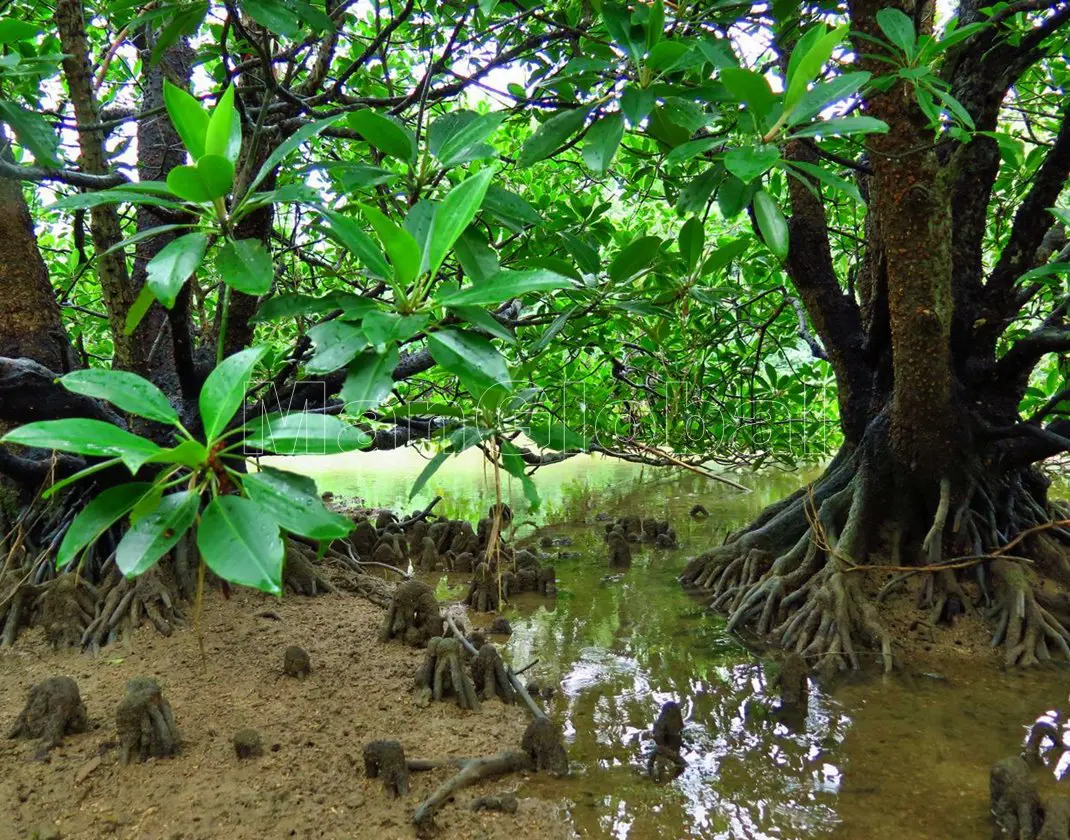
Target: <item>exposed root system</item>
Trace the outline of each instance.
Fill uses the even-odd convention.
[[[536,770],[556,776],[566,776],[569,772],[569,764],[560,729],[545,717],[537,717],[528,726],[524,733],[522,741],[522,749],[530,758]]]
[[[378,740],[366,744],[363,749],[363,758],[366,777],[371,778],[379,778],[390,797],[406,796],[409,792],[409,769],[405,759],[403,748],[399,741],[387,740]]]
[[[443,632],[443,621],[438,603],[431,588],[420,581],[410,580],[398,585],[395,591],[380,632],[380,641],[386,641],[397,638],[412,646],[422,646],[434,637],[441,636]]]
[[[129,680],[127,687],[127,693],[117,708],[116,723],[119,736],[120,763],[125,765],[136,759],[144,763],[149,757],[159,758],[173,755],[178,750],[179,736],[173,713],[157,682],[151,678],[140,677]]]
[[[485,643],[479,649],[478,654],[472,659],[471,668],[472,679],[477,689],[478,696],[484,701],[488,701],[496,697],[508,704],[516,703],[516,693],[506,674],[505,668],[498,651],[493,644]]]
[[[479,702],[474,685],[465,667],[464,648],[461,641],[455,638],[435,637],[428,642],[425,660],[416,677],[416,688],[425,694],[430,691],[430,698],[436,701],[441,701],[453,696],[460,707],[474,711],[479,711]]]
[[[415,810],[412,821],[421,836],[427,836],[434,833],[434,816],[442,806],[448,802],[462,789],[478,782],[515,772],[522,772],[534,769],[532,762],[528,754],[522,751],[509,751],[487,758],[463,759],[451,762],[460,768],[459,772],[443,783],[425,800]],[[413,762],[413,769],[429,769],[440,766],[440,762]],[[515,796],[513,796],[513,809],[515,812]]]
[[[80,733],[86,731],[88,724],[86,710],[81,700],[78,686],[72,678],[63,676],[50,678],[34,685],[30,690],[27,701],[8,737],[13,738],[41,738],[41,749],[39,755],[43,754],[62,743],[63,736],[68,733]]]

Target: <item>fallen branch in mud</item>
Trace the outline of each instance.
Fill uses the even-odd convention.
[[[532,699],[525,686],[521,684],[515,673],[509,666],[505,664],[505,673],[515,691],[524,701],[529,711],[536,720],[546,720],[547,716]],[[444,618],[450,630],[461,642],[467,651],[473,655],[478,655],[478,651],[468,640],[456,625],[452,617],[448,615]]]
[[[417,807],[411,820],[421,832],[430,830],[435,813],[462,789],[478,782],[515,772],[531,771],[535,767],[527,753],[520,751],[507,751],[491,757],[437,761],[412,760],[407,762],[409,771],[422,771],[450,765],[459,767],[460,771],[435,789],[430,796]]]

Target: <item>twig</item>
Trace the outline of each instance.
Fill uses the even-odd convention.
[[[730,479],[689,464],[656,448],[631,440],[630,445],[642,451],[658,456],[675,465],[689,470],[703,477],[720,482],[746,493],[751,493],[750,489]]]
[[[534,769],[531,758],[523,751],[506,751],[492,757],[463,760],[462,769],[450,779],[443,783],[425,800],[416,809],[411,821],[416,825],[427,827],[438,809],[449,800],[461,789],[481,781],[519,771],[529,771]],[[431,769],[427,766],[434,762],[406,762],[410,769]]]

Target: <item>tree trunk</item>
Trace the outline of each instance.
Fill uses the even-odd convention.
[[[786,268],[824,345],[836,379],[845,444],[819,480],[769,509],[720,547],[692,560],[682,575],[684,583],[709,593],[711,606],[727,613],[729,630],[746,628],[826,669],[861,667],[863,645],[878,649],[885,668],[892,667],[894,637],[883,617],[884,606],[905,584],[916,598],[919,620],[933,626],[960,611],[985,610],[1008,664],[1029,664],[1061,655],[1070,661],[1070,532],[1052,522],[1070,514],[1047,501],[1048,481],[1031,465],[1070,444],[1065,423],[1019,422],[1018,408],[1032,370],[1044,353],[1070,346],[1064,327],[1065,304],[1035,333],[996,358],[997,339],[1020,308],[1016,278],[1051,255],[1043,250],[1053,219],[1040,209],[1054,205],[1070,170],[1070,128],[1066,119],[1017,214],[1012,235],[986,285],[982,280],[986,207],[999,162],[984,137],[965,145],[937,138],[910,85],[901,80],[866,101],[865,112],[888,123],[888,134],[871,135],[859,172],[868,210],[857,286],[860,300],[840,288],[833,266],[822,199],[790,177],[790,248]],[[953,95],[970,111],[980,131],[994,131],[1003,97],[1038,45],[1026,38],[1016,50],[983,41],[956,64]],[[853,0],[850,10],[861,69],[884,74],[888,69],[873,57],[882,1]],[[932,31],[931,5],[903,3],[921,35]],[[806,141],[794,141],[785,148],[786,158],[814,162],[816,149]],[[1022,564],[1022,552],[1036,561]]]

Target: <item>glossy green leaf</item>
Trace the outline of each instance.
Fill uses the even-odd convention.
[[[504,112],[480,114],[465,109],[448,113],[436,119],[431,125],[428,132],[428,149],[446,168],[474,160],[494,156],[495,149],[484,142],[498,128],[505,116]]]
[[[11,127],[19,144],[31,152],[38,163],[47,166],[60,166],[58,154],[59,138],[55,130],[45,119],[43,115],[29,110],[14,102],[0,100],[0,123],[6,123]]]
[[[164,496],[156,508],[144,514],[135,525],[126,532],[118,545],[115,558],[117,567],[128,578],[135,577],[149,570],[160,558],[174,547],[194,522],[200,505],[200,495],[189,491],[181,491]]]
[[[647,118],[653,109],[655,100],[653,93],[648,90],[629,84],[625,88],[620,100],[621,113],[626,117],[631,128],[636,129]]]
[[[13,443],[46,449],[52,449],[84,455],[120,458],[133,474],[148,460],[159,451],[160,447],[151,441],[131,433],[108,422],[91,419],[74,418],[31,423],[15,428],[0,438],[0,442]]]
[[[779,161],[779,150],[775,145],[763,144],[762,145],[741,147],[733,149],[726,154],[724,164],[726,169],[745,183],[758,179]]]
[[[71,372],[62,377],[59,382],[69,391],[108,401],[123,411],[166,424],[179,425],[179,417],[162,391],[149,381],[136,374],[124,371],[103,369],[85,369]]]
[[[550,156],[583,127],[589,110],[581,107],[560,112],[551,117],[539,126],[532,136],[525,141],[520,152],[517,162],[522,169]]]
[[[210,116],[205,139],[205,154],[222,156],[234,165],[240,155],[242,138],[240,118],[234,103],[236,86],[231,83],[220,98]]]
[[[916,32],[913,22],[910,17],[900,10],[895,8],[883,8],[876,12],[876,19],[879,27],[892,43],[909,56],[913,54],[916,41]]]
[[[443,200],[435,213],[431,228],[429,250],[429,270],[432,274],[436,273],[457,240],[472,221],[482,204],[491,180],[495,173],[494,168],[488,168],[467,179],[452,189]]]
[[[624,120],[620,111],[602,117],[593,124],[586,137],[583,148],[583,158],[588,167],[599,173],[605,172],[608,168],[622,139],[624,131]]]
[[[398,364],[399,356],[397,346],[392,344],[383,352],[365,351],[360,354],[349,364],[345,381],[340,394],[347,413],[356,415],[375,410],[390,394],[394,386],[393,373]]]
[[[507,326],[499,321],[489,312],[479,306],[450,306],[449,310],[462,319],[492,336],[512,344],[517,344],[517,338],[511,327]]]
[[[376,352],[383,352],[387,343],[405,341],[423,331],[429,322],[429,317],[424,314],[419,314],[402,316],[395,313],[375,311],[368,314],[362,321],[362,328],[369,343],[374,346]]]
[[[290,412],[285,414],[271,414],[254,419],[245,426],[245,442],[248,447],[282,455],[327,455],[353,451],[365,447],[371,442],[371,438],[361,430],[333,416],[315,412]]]
[[[494,304],[529,293],[562,289],[574,287],[575,283],[567,277],[545,269],[526,271],[502,270],[486,281],[447,294],[436,301],[443,306],[466,306]]]
[[[103,490],[88,503],[76,516],[65,533],[56,554],[55,563],[57,569],[64,569],[73,562],[81,551],[94,543],[113,525],[133,509],[135,505],[154,488],[150,482],[124,484]]]
[[[406,285],[412,283],[420,272],[423,252],[416,240],[408,231],[396,224],[374,207],[363,204],[359,207],[375,230],[384,246],[399,280]]]
[[[540,504],[540,498],[536,487],[533,481],[526,471],[526,465],[519,449],[507,440],[499,440],[502,465],[507,472],[519,480],[531,510],[537,509]]]
[[[502,394],[512,390],[511,375],[504,357],[487,339],[474,333],[453,328],[432,333],[428,338],[428,348],[435,361],[447,372],[457,377],[469,392],[478,399],[494,388]]]
[[[251,196],[257,188],[278,166],[283,160],[311,139],[317,136],[329,127],[341,119],[344,115],[340,114],[303,125],[291,134],[272,152],[261,166],[257,174],[247,189],[246,194]]]
[[[354,524],[350,519],[327,509],[316,492],[315,483],[303,476],[270,467],[261,467],[259,471],[245,476],[241,482],[247,496],[276,521],[286,531],[317,540],[331,540],[344,538],[353,530]]]
[[[306,365],[307,372],[315,374],[332,372],[345,365],[369,344],[363,329],[352,324],[341,320],[334,320],[313,327],[308,333],[316,352]]]
[[[178,295],[187,280],[200,265],[204,257],[208,242],[207,235],[200,233],[190,233],[169,243],[157,253],[147,265],[147,284],[157,300],[167,308],[172,308]]]
[[[805,93],[809,84],[816,79],[821,70],[845,35],[849,27],[843,26],[827,32],[825,26],[820,24],[811,28],[793,51],[788,70],[787,87],[784,99],[785,110],[793,107]]]
[[[210,442],[214,441],[232,419],[242,404],[246,392],[251,384],[251,373],[268,348],[264,345],[245,349],[224,359],[207,377],[199,395],[199,405],[206,438]]]
[[[774,199],[764,190],[760,190],[754,197],[754,208],[756,220],[763,239],[772,252],[780,259],[786,259],[789,249],[789,234],[787,222],[782,212]]]
[[[525,433],[541,448],[557,451],[585,451],[589,445],[587,440],[584,436],[573,431],[561,422],[547,418],[541,418],[530,423],[525,429]]]
[[[737,68],[726,68],[721,71],[720,80],[732,97],[747,106],[755,115],[760,125],[767,119],[777,100],[765,77],[755,71]]]
[[[414,134],[394,118],[380,114],[370,109],[364,109],[350,114],[348,118],[349,125],[374,147],[384,154],[411,163],[415,161],[417,149]]]
[[[705,233],[702,220],[697,217],[692,217],[685,222],[678,235],[678,243],[680,252],[683,257],[688,271],[693,271],[700,262],[704,246]]]
[[[375,276],[381,279],[387,279],[391,274],[390,266],[382,251],[355,221],[335,211],[323,211],[322,215],[327,219],[326,229],[333,238],[346,248]]]
[[[788,121],[788,125],[795,125],[811,119],[825,108],[842,100],[856,93],[870,80],[871,74],[867,72],[851,72],[818,84],[803,93],[791,111]]]
[[[237,291],[254,296],[263,295],[270,291],[274,277],[274,270],[271,256],[259,239],[232,240],[228,239],[223,244],[216,256],[216,268],[225,283]]]
[[[888,133],[888,124],[876,118],[862,116],[848,117],[836,118],[793,129],[791,138],[842,136],[860,135],[874,133]]]
[[[415,497],[449,457],[450,453],[446,452],[439,452],[430,459],[413,484],[408,495],[410,500]]]
[[[7,17],[0,20],[0,44],[6,45],[21,41],[34,39],[43,29],[37,24],[11,17]]]
[[[650,266],[658,252],[662,243],[661,238],[654,236],[645,236],[636,239],[618,253],[609,266],[608,272],[610,279],[616,282],[620,282],[634,276]]]
[[[234,176],[234,165],[224,156],[213,154],[203,154],[194,166],[183,165],[175,167],[167,174],[167,186],[180,198],[197,203],[207,203],[226,196],[232,189]]]
[[[204,511],[197,532],[197,546],[207,566],[220,577],[235,584],[249,586],[274,595],[280,595],[282,590],[282,571],[285,549],[279,530],[279,523],[262,507],[250,499],[234,496],[220,496],[213,499]]]
[[[209,122],[209,115],[192,95],[165,79],[163,89],[165,105],[171,121],[192,158],[196,161],[205,154],[205,145]]]

